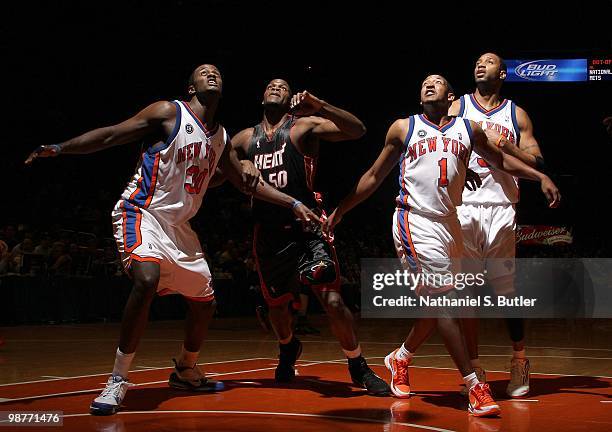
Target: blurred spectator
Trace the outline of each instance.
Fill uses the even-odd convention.
[[[2,231],[1,235],[2,237],[1,239],[5,242],[10,250],[11,250],[19,243],[17,235],[17,228],[13,225],[6,225]]]
[[[52,238],[51,237],[48,233],[44,233],[41,239],[41,243],[34,248],[34,253],[48,257],[51,251]]]
[[[48,263],[48,269],[50,274],[57,275],[69,275],[71,271],[72,263],[72,258],[68,253],[66,249],[65,243],[61,241],[57,241],[53,243],[51,252],[49,256]]]

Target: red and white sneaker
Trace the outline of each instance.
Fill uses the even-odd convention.
[[[488,416],[494,416],[500,414],[501,410],[498,404],[494,401],[488,384],[484,383],[478,383],[469,390],[469,401],[468,410],[471,415],[479,417]]]
[[[410,398],[410,388],[408,372],[408,367],[411,362],[410,360],[401,360],[396,358],[396,354],[399,350],[399,348],[393,351],[385,357],[385,364],[391,373],[391,380],[390,387],[393,394],[399,398]]]

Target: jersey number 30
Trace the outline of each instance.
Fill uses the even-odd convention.
[[[191,183],[185,183],[184,187],[187,192],[191,194],[199,194],[202,188],[203,183],[208,173],[209,169],[200,170],[199,166],[193,165],[186,170],[186,174],[191,175]]]

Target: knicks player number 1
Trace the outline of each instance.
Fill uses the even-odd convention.
[[[440,170],[440,176],[438,180],[438,186],[441,187],[445,187],[448,185],[447,168],[447,158],[441,158],[438,162],[438,163]]]

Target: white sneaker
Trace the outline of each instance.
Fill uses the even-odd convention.
[[[118,411],[127,391],[128,388],[131,384],[125,379],[118,375],[109,377],[105,388],[100,395],[92,403],[90,407],[90,413],[94,415],[112,415]]]
[[[486,381],[486,374],[484,369],[480,367],[473,367],[479,382],[481,383],[485,383]],[[464,385],[463,385],[460,391],[460,394],[465,397],[468,397],[469,393],[469,389]]]
[[[522,397],[528,394],[530,388],[529,379],[530,364],[528,359],[519,359],[513,358],[511,362],[511,379],[506,390],[508,396],[515,398]]]

